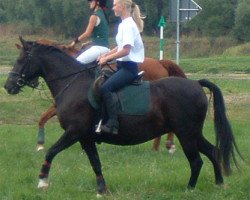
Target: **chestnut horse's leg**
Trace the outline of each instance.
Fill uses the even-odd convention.
[[[159,150],[160,143],[161,139],[161,137],[156,137],[153,142],[153,145],[152,150],[157,151]]]
[[[174,153],[176,149],[176,148],[173,141],[174,135],[174,133],[170,132],[172,133],[168,133],[167,135],[166,148],[168,149],[169,153]],[[160,142],[161,141],[161,137],[156,137],[154,140],[152,150],[157,151],[159,150]]]
[[[53,106],[49,107],[49,108],[46,112],[42,114],[41,118],[40,118],[38,123],[39,129],[38,133],[37,146],[37,151],[40,151],[44,149],[45,138],[45,134],[44,127],[47,121],[51,118],[56,115],[56,108],[54,104]]]
[[[171,152],[171,154],[175,152],[176,150],[176,148],[174,142],[173,143],[174,137],[174,133],[170,132],[172,133],[169,133],[167,136],[166,147],[168,150],[170,154]]]
[[[163,77],[174,76],[185,78],[187,78],[182,69],[175,63],[170,60],[162,60],[156,61],[159,63],[149,63],[155,60],[148,58],[146,60],[145,58],[145,63],[141,65],[141,67],[147,69],[144,71],[148,72],[147,71],[151,72],[147,75],[151,75],[148,78],[148,80],[155,80]],[[167,150],[168,148],[169,153],[174,153],[176,149],[175,145],[174,144],[174,133],[168,133],[167,137],[166,146]],[[161,137],[156,137],[158,138],[155,138],[152,149],[156,151],[160,150],[159,149],[159,148]],[[153,68],[151,67],[148,71],[148,66],[159,66]],[[151,70],[155,69],[154,70],[154,71]],[[161,66],[158,65],[160,64]]]

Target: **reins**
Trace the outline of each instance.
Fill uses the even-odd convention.
[[[60,91],[59,92],[58,94],[54,96],[54,99],[58,98],[59,96],[63,94],[63,93],[76,79],[79,75],[79,74],[83,72],[88,71],[90,70],[98,67],[98,65],[96,65],[89,67],[85,68],[73,73],[63,76],[61,76],[61,77],[50,80],[46,80],[49,82],[52,82],[63,79],[67,78],[71,76],[76,75],[69,81],[71,82],[67,83],[65,87]]]
[[[89,70],[93,69],[98,67],[98,65],[95,65],[90,67],[84,68],[76,72],[63,76],[53,79],[49,80],[46,81],[51,82],[52,82],[67,78],[71,76],[76,75]]]
[[[54,97],[54,99],[58,98],[61,94],[63,94],[64,91],[73,83],[80,73],[81,72],[77,73],[76,73],[74,77],[75,78],[72,78],[70,82]]]

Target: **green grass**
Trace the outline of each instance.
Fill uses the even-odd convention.
[[[185,188],[189,177],[189,165],[176,140],[177,152],[172,156],[168,154],[162,146],[160,152],[151,152],[151,141],[141,145],[129,147],[122,147],[103,144],[97,146],[103,166],[103,170],[110,193],[103,199],[115,199],[124,200],[133,199],[137,200],[150,199],[223,199],[227,198],[232,199],[242,198],[246,199],[250,197],[247,184],[250,180],[249,173],[242,173],[233,167],[234,172],[232,176],[224,179],[229,188],[225,189],[221,188],[216,188],[214,184],[214,176],[211,164],[207,159],[203,157],[204,163],[198,182],[196,189],[192,192],[185,192]],[[44,158],[44,153],[40,152],[35,152],[35,139],[36,127],[24,125],[2,125],[0,135],[2,141],[0,147],[1,165],[0,176],[1,180],[0,185],[0,198],[5,199],[95,199],[95,178],[89,163],[85,154],[81,154],[80,145],[76,144],[56,157],[53,163],[50,176],[50,188],[46,192],[36,189],[39,171]],[[237,133],[237,141],[244,157],[249,160],[249,153],[247,152],[250,136],[245,132],[250,128],[249,124],[232,121],[232,125]],[[62,130],[54,123],[48,125],[47,129],[48,133],[46,147],[50,146],[58,137]],[[210,140],[214,140],[212,123],[208,121],[205,126],[205,134]],[[242,169],[247,172],[250,166],[241,163]]]
[[[249,66],[250,60],[250,56],[223,56],[219,57],[199,58],[180,59],[180,65],[182,69],[186,72],[195,73],[208,73],[212,74],[225,73],[250,73],[250,64]]]
[[[97,145],[103,167],[103,171],[110,193],[102,199],[137,200],[150,199],[154,200],[173,199],[216,199],[220,200],[229,199],[250,199],[250,194],[248,186],[250,180],[250,176],[248,163],[250,158],[249,147],[250,135],[248,134],[250,127],[250,105],[249,101],[250,87],[250,80],[246,79],[241,80],[229,78],[225,76],[219,78],[210,74],[209,79],[218,85],[223,92],[225,99],[229,118],[240,150],[246,160],[246,164],[240,160],[241,172],[233,166],[233,175],[225,178],[225,183],[229,188],[216,188],[214,182],[214,175],[211,163],[203,156],[204,164],[195,190],[191,192],[185,192],[190,173],[189,165],[176,138],[177,152],[172,156],[167,153],[163,144],[158,152],[151,152],[152,141],[136,146],[122,147],[104,144]],[[35,153],[37,127],[36,123],[40,115],[50,104],[46,98],[41,98],[38,91],[25,88],[23,93],[13,96],[6,94],[5,90],[1,87],[0,92],[1,97],[0,102],[0,136],[1,140],[0,147],[0,199],[42,199],[96,199],[96,189],[95,177],[87,158],[82,152],[79,143],[73,146],[59,154],[53,161],[50,176],[50,186],[48,191],[41,191],[36,188],[38,181],[38,175],[45,156],[43,152]],[[46,125],[46,148],[50,147],[59,137],[63,132],[55,118]],[[212,104],[204,127],[204,134],[213,144],[215,140],[212,119]],[[189,78],[196,79],[204,78],[202,74],[191,74]],[[3,85],[6,78],[6,75],[0,75],[0,84]],[[162,142],[164,143],[165,135]]]

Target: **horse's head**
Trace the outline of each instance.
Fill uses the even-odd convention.
[[[35,42],[26,41],[21,37],[20,36],[21,45],[16,45],[16,47],[20,50],[20,54],[15,63],[13,68],[9,74],[5,84],[5,88],[9,94],[15,94],[19,93],[22,87],[26,85],[33,87],[36,87],[38,84],[38,78],[40,73],[38,65],[33,58],[33,49],[36,44]]]

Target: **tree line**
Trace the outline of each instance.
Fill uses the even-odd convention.
[[[48,28],[67,37],[73,37],[81,33],[85,28],[88,22],[88,17],[91,13],[89,9],[88,0],[7,0],[0,0],[0,24],[22,24],[36,30]],[[211,37],[226,36],[231,36],[238,40],[243,42],[250,41],[250,0],[195,0],[203,9],[199,14],[190,21],[185,23],[181,23],[181,34],[195,34],[199,36],[207,36]],[[170,4],[171,0],[134,0],[140,7],[143,14],[146,15],[144,33],[148,35],[153,35],[158,34],[159,30],[158,23],[162,15],[167,20],[167,27],[165,33],[168,36],[174,36],[177,23],[169,21],[170,9]],[[109,20],[110,26],[115,28],[119,19],[115,17],[112,11],[112,0],[107,0],[106,14]]]

